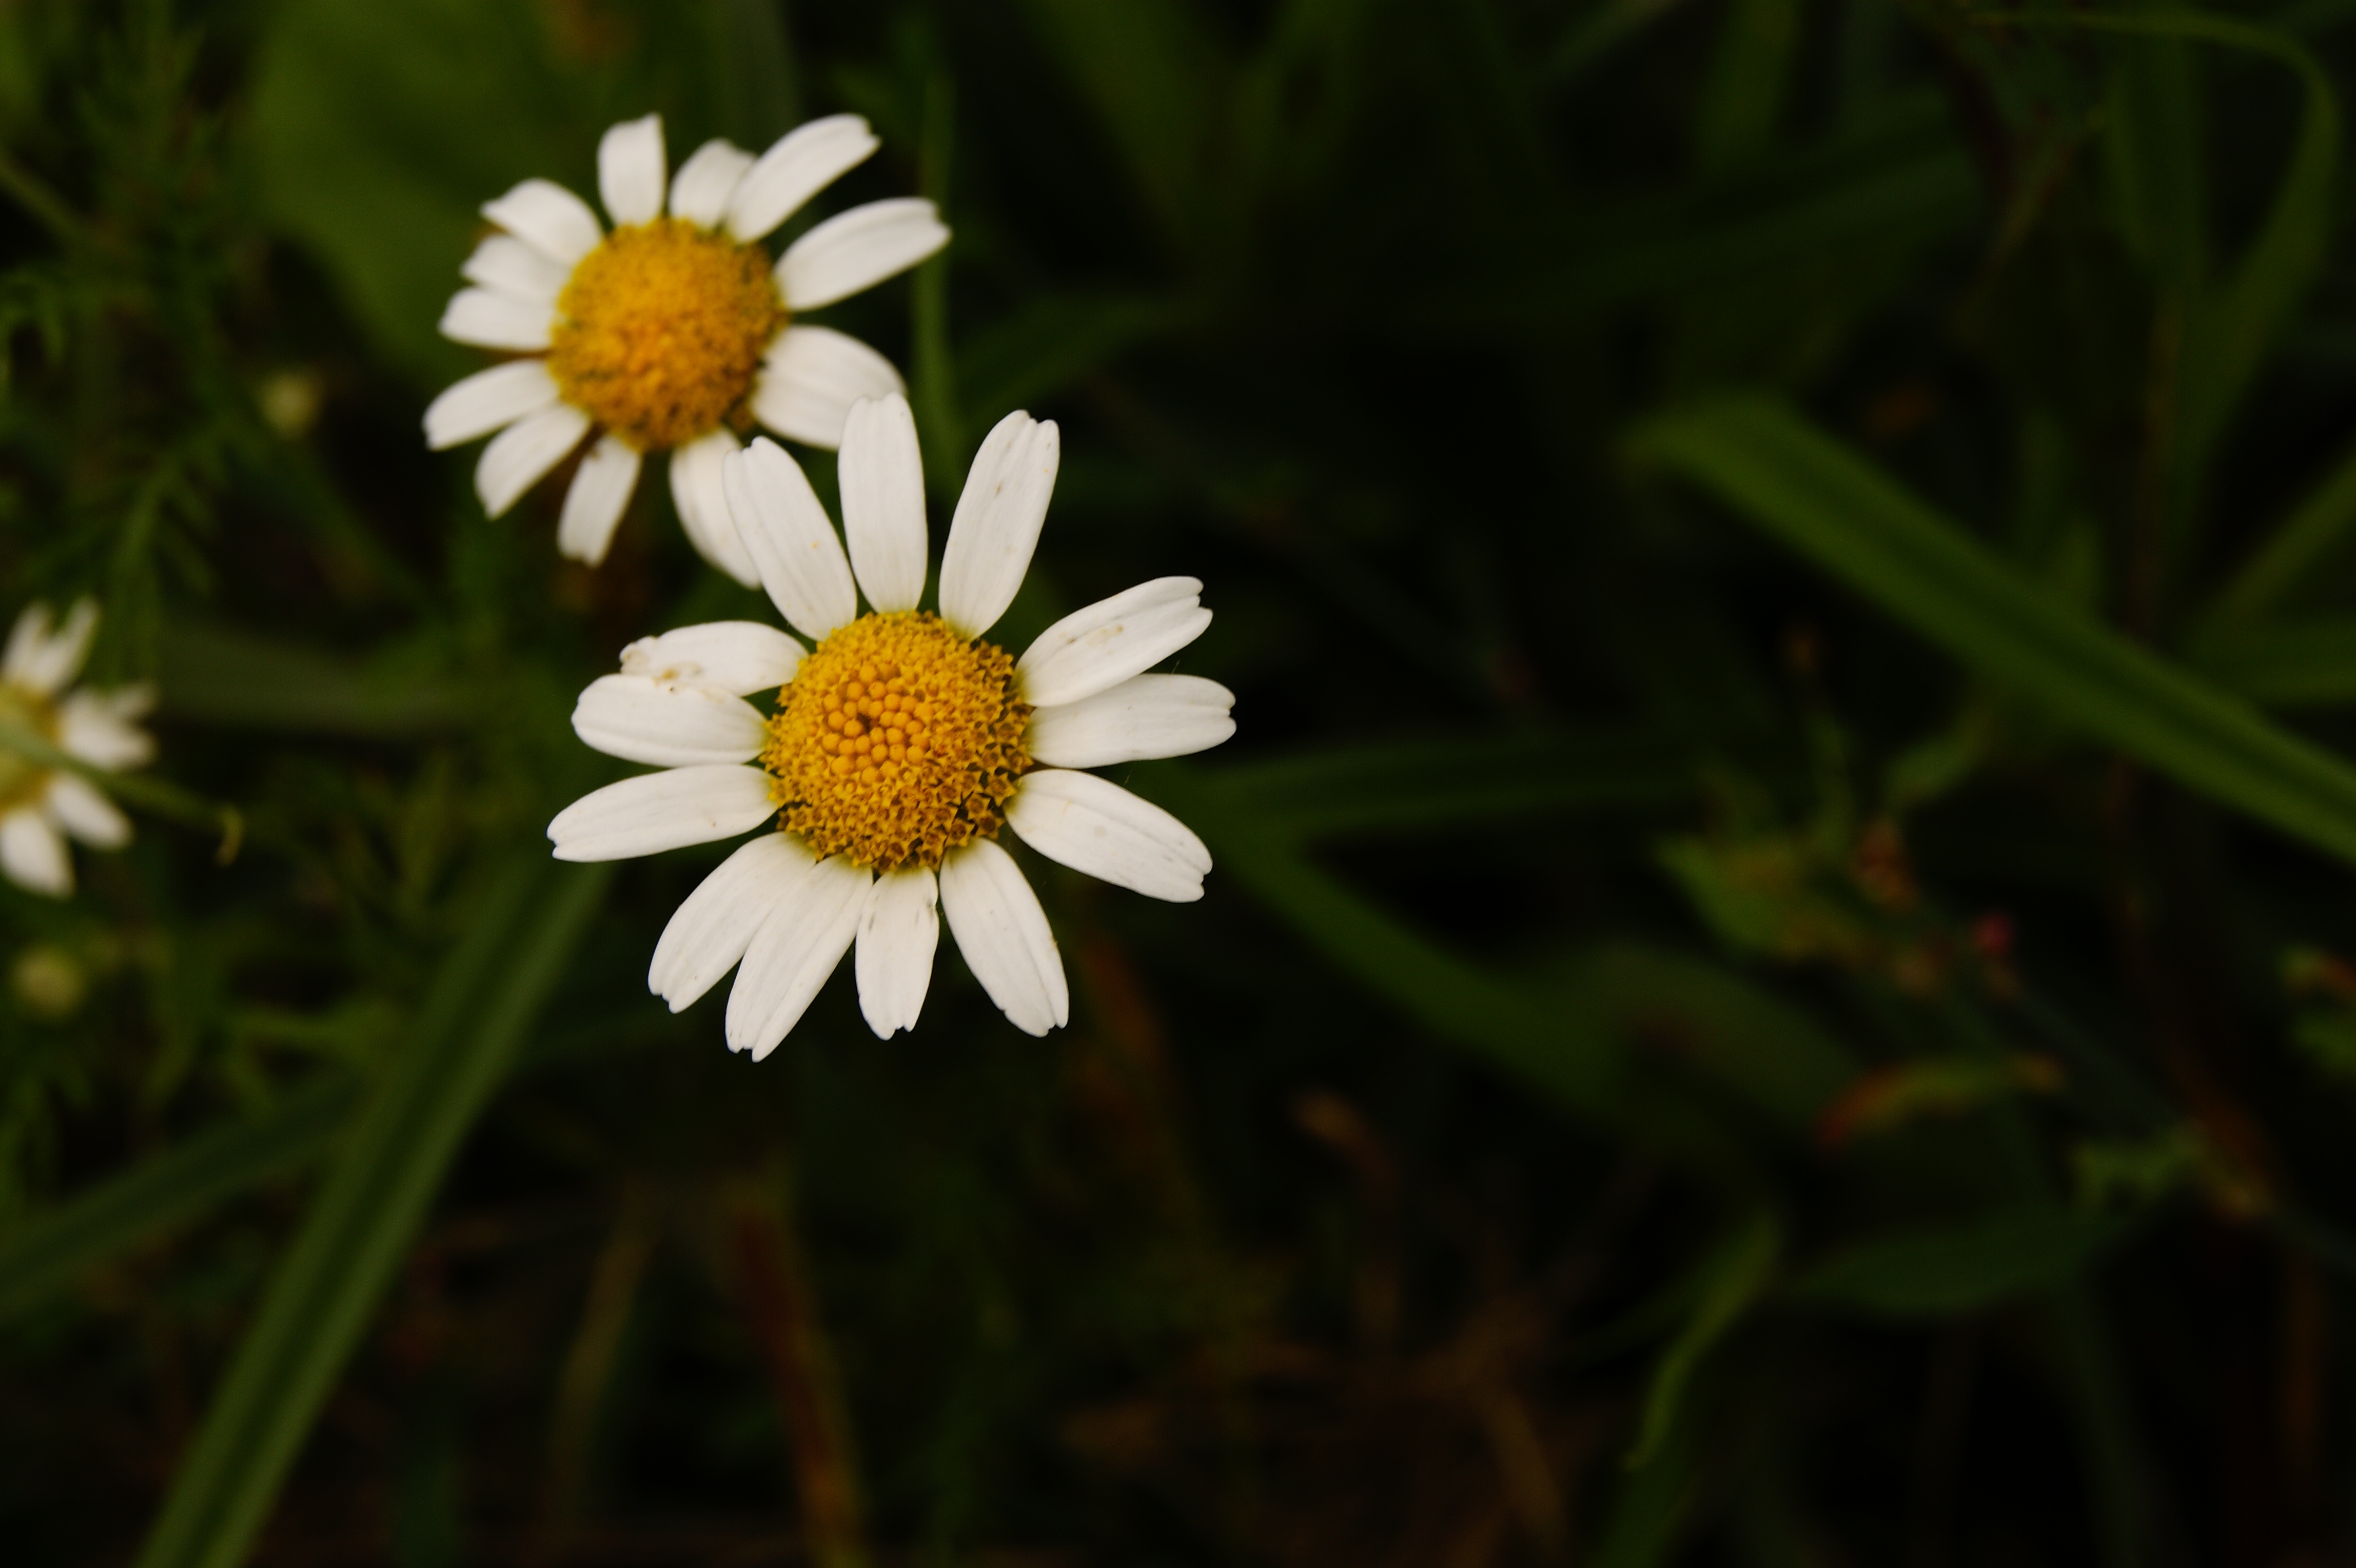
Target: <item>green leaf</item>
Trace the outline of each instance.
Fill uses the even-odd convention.
[[[2329,474],[2288,516],[2219,595],[2209,612],[2197,644],[2261,618],[2304,582],[2314,579],[2344,542],[2351,523],[2356,523],[2356,448],[2344,453]]]
[[[1657,1456],[1670,1438],[1687,1387],[1704,1358],[1763,1292],[1783,1250],[1782,1224],[1772,1211],[1761,1208],[1745,1219],[1702,1265],[1693,1312],[1656,1361],[1647,1390],[1638,1435],[1624,1463],[1632,1469],[1643,1467]]]
[[[474,358],[434,331],[444,303],[463,285],[456,273],[483,224],[477,207],[533,173],[578,186],[594,149],[552,132],[540,108],[559,90],[545,71],[536,18],[522,7],[451,0],[375,5],[352,0],[296,0],[275,8],[255,60],[249,116],[250,143],[262,196],[273,218],[324,262],[357,318],[402,367],[424,381],[449,379]]]
[[[1690,406],[1644,424],[1633,442],[1636,454],[1681,473],[1979,671],[2020,692],[2065,720],[2211,797],[2351,862],[2356,862],[2356,768],[2275,725],[2244,703],[2087,619],[2031,583],[1874,467],[1771,399],[1729,398]]]
[[[1098,293],[1049,295],[1033,299],[960,346],[958,373],[963,383],[966,423],[972,429],[984,431],[1012,409],[1038,405],[1140,343],[1176,332],[1203,318],[1201,312],[1174,300],[1149,295]]]
[[[160,638],[158,699],[162,711],[173,719],[222,727],[373,738],[405,738],[462,724],[470,708],[455,685],[392,670],[370,671],[316,648],[223,627],[172,623]]]
[[[1985,15],[1981,22],[2121,33],[2147,39],[2205,42],[2271,56],[2296,72],[2302,91],[2301,120],[2290,157],[2264,222],[2222,285],[2202,294],[2190,317],[2182,382],[2182,439],[2192,474],[2244,395],[2257,369],[2324,263],[2333,219],[2332,189],[2340,140],[2340,113],[2329,77],[2310,49],[2286,33],[2251,23],[2185,10],[2149,16],[2119,16],[2057,11]],[[2184,62],[2162,49],[2143,54],[2129,73],[2130,95],[2139,111],[2126,122],[2158,135],[2144,162],[2152,166],[2129,204],[2131,228],[2171,284],[2190,284],[2200,263],[2201,237],[2191,230],[2204,220],[2194,178],[2202,162],[2191,153],[2195,109]]]
[[[1213,164],[1219,146],[1220,117],[1231,101],[1237,71],[1220,39],[1207,27],[1203,9],[1170,0],[1023,0],[1040,44],[1062,63],[1074,87],[1102,118],[1151,213],[1174,248],[1185,252],[1200,249],[1214,228],[1209,209],[1216,190]]]
[[[1363,899],[1304,856],[1217,776],[1180,768],[1156,769],[1154,794],[1204,835],[1215,851],[1219,869],[1239,880],[1335,965],[1438,1036],[1478,1053],[1544,1086],[1568,1105],[1594,1111],[1616,1063],[1617,1050],[1587,1021],[1549,1004],[1539,988],[1483,971]]]
[[[235,1568],[246,1559],[289,1467],[365,1326],[453,1156],[561,973],[609,880],[608,868],[560,866],[535,851],[501,874],[429,992],[408,1045],[375,1087],[266,1292],[138,1559],[140,1568]]]
[[[1223,789],[1251,807],[1272,830],[1305,839],[1407,832],[1518,817],[1679,803],[1690,800],[1697,789],[1690,756],[1672,744],[1637,736],[1577,736],[1535,732],[1515,736],[1438,736],[1320,750],[1294,757],[1226,767],[1217,771]],[[1467,746],[1478,745],[1483,761],[1477,770],[1461,766]]]
[[[1856,1058],[1811,1015],[1720,964],[1675,950],[1615,940],[1587,950],[1573,961],[1561,983],[1578,1009],[1600,1019],[1620,1038],[1641,1043],[1651,1053],[1721,1086],[1798,1133],[1811,1130],[1819,1112],[1857,1073]]]
[[[1727,6],[1696,127],[1695,162],[1705,174],[1718,174],[1753,158],[1772,145],[1790,81],[1800,30],[1799,6],[1792,0],[1735,0]]]
[[[2200,147],[2201,102],[2192,57],[2180,38],[2140,38],[2126,41],[2102,114],[2110,188],[2122,233],[2136,254],[2158,276],[2162,288],[2187,298],[2205,281],[2207,266],[2207,200]]]
[[[2313,618],[2285,623],[2227,628],[2209,634],[2193,646],[2190,657],[2201,673],[2254,701],[2276,707],[2328,706],[2356,702],[2356,617],[2342,615]]]
[[[337,1136],[360,1094],[358,1082],[337,1073],[310,1083],[259,1115],[218,1126],[132,1169],[77,1199],[30,1222],[0,1243],[0,1322],[53,1297],[91,1271],[199,1216],[228,1197],[314,1159]]]
[[[1633,302],[1689,300],[1780,269],[1819,267],[1826,255],[1843,255],[1853,267],[1969,228],[1985,207],[1981,182],[1941,102],[1909,99],[1832,143],[1745,167],[1741,180],[1631,206],[1602,220],[1563,231],[1547,246],[1516,250],[1505,264],[1436,282],[1426,303],[1402,311],[1399,319],[1409,330],[1507,335],[1511,339],[1578,328]],[[1366,310],[1401,311],[1399,301],[1365,302]]]
[[[1969,1225],[1913,1232],[1853,1249],[1811,1271],[1791,1287],[1794,1297],[1817,1305],[1897,1316],[1936,1316],[1966,1312],[2062,1285],[2075,1277],[2126,1230],[2124,1220],[2048,1206],[1990,1215]]]

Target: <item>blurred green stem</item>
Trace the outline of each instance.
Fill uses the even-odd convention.
[[[840,1373],[794,1219],[790,1174],[781,1158],[767,1172],[725,1183],[720,1202],[734,1289],[747,1326],[767,1368],[787,1440],[810,1559],[818,1568],[867,1568],[861,1487]]]
[[[225,866],[234,860],[244,839],[245,826],[243,816],[234,806],[209,801],[162,779],[98,768],[68,753],[29,727],[15,721],[0,719],[0,750],[9,751],[40,767],[69,772],[109,794],[161,817],[192,825],[218,829],[221,835],[215,860]]]
[[[55,192],[6,152],[0,148],[0,187],[62,244],[73,249],[88,246],[91,238],[86,225]]]
[[[457,1150],[555,986],[610,881],[611,866],[558,866],[537,849],[520,853],[496,876],[436,978],[403,1047],[388,1064],[271,1281],[137,1560],[140,1568],[236,1568],[250,1557],[288,1472],[369,1321]]]

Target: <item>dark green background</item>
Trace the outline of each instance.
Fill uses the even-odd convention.
[[[2343,1],[2015,12],[1930,0],[952,0],[848,5],[737,0],[21,0],[0,7],[0,601],[103,597],[96,678],[160,681],[159,761],[123,790],[140,833],[65,903],[0,894],[0,1541],[41,1565],[1138,1563],[2290,1566],[2356,1552],[2356,303],[2343,255]],[[1201,905],[1158,905],[1028,858],[1074,981],[1072,1027],[1037,1042],[1007,1026],[947,947],[918,1031],[876,1042],[842,972],[767,1063],[725,1052],[717,994],[674,1019],[640,980],[660,926],[719,849],[588,869],[547,861],[546,819],[620,769],[570,735],[573,695],[636,636],[768,608],[692,558],[653,482],[594,574],[555,558],[556,486],[487,521],[462,453],[423,450],[424,403],[481,360],[433,331],[488,198],[534,174],[590,192],[602,128],[654,109],[678,158],[709,134],[756,146],[817,113],[867,115],[884,148],[815,208],[922,192],[957,231],[942,258],[823,315],[907,369],[941,528],[979,435],[1014,406],[1062,424],[1062,479],[1007,639],[1147,576],[1199,575],[1218,619],[1176,665],[1237,691],[1237,739],[1208,757],[1115,771],[1200,830],[1218,861]]]

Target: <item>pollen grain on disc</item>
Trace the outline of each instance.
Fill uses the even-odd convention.
[[[1016,782],[1032,764],[1022,745],[1030,708],[1016,697],[1012,657],[991,643],[962,638],[928,612],[864,615],[820,641],[780,693],[761,760],[772,776],[783,823],[821,856],[840,854],[882,873],[910,863],[937,868],[948,851],[976,837],[994,837]]]

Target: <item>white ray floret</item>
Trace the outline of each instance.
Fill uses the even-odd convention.
[[[0,724],[48,743],[90,768],[112,772],[145,764],[154,755],[154,740],[136,724],[152,707],[153,692],[143,684],[106,690],[69,690],[89,655],[98,623],[97,605],[86,598],[74,606],[61,624],[54,624],[48,605],[35,603],[20,612],[0,657]],[[0,736],[0,875],[27,891],[61,898],[73,891],[74,875],[69,838],[99,849],[116,849],[130,842],[132,823],[101,789],[76,773],[48,765],[16,751]]]
[[[1015,1026],[1038,1036],[1069,1022],[1069,992],[1053,929],[1036,895],[997,834],[1002,826],[1047,860],[1173,903],[1200,899],[1212,858],[1200,838],[1170,813],[1085,768],[1203,751],[1233,735],[1232,693],[1197,676],[1149,672],[1208,627],[1196,578],[1160,578],[1064,617],[1015,660],[980,639],[1013,599],[1035,548],[1057,467],[1056,426],[1011,414],[984,440],[954,514],[939,581],[940,618],[918,613],[928,573],[921,457],[906,403],[895,395],[853,404],[845,419],[840,467],[845,532],[839,536],[798,463],[766,439],[722,458],[723,502],[773,603],[812,649],[777,629],[742,622],[691,627],[629,645],[619,671],[584,690],[573,722],[585,741],[607,752],[667,769],[605,787],[559,814],[549,832],[562,859],[616,858],[764,830],[707,876],[667,925],[649,968],[648,987],[678,1011],[737,968],[724,1018],[729,1047],[761,1058],[789,1033],[849,951],[863,1019],[879,1037],[915,1027],[926,998],[943,923],[986,993]],[[925,746],[959,744],[931,693],[980,690],[933,678],[948,667],[988,672],[1012,705],[984,711],[968,737],[1015,736],[1004,715],[1023,714],[1019,746],[1001,770],[998,815],[952,799],[942,837],[907,836],[872,854],[834,813],[841,800],[870,801],[888,824],[930,811]],[[916,686],[858,650],[902,647],[952,650]],[[743,699],[776,688],[773,710]]]
[[[857,115],[830,116],[798,126],[756,156],[721,139],[705,143],[669,174],[663,124],[654,114],[612,125],[599,141],[597,194],[614,228],[574,192],[544,179],[528,179],[482,207],[499,231],[484,240],[460,268],[468,285],[451,298],[439,329],[455,341],[524,358],[490,368],[450,386],[425,412],[427,443],[438,450],[490,435],[475,483],[486,511],[496,517],[595,437],[590,455],[573,470],[559,532],[562,554],[595,565],[605,555],[636,491],[644,457],[670,454],[670,492],[690,543],[712,564],[749,587],[764,581],[757,557],[736,536],[724,496],[722,466],[740,444],[728,421],[749,421],[793,441],[830,449],[840,444],[851,408],[861,401],[905,392],[887,359],[860,341],[801,318],[896,274],[938,252],[950,235],[929,200],[892,199],[846,209],[810,229],[774,260],[764,242],[827,187],[877,151],[880,143]],[[565,334],[594,333],[596,323],[573,314],[589,295],[567,292],[631,235],[683,252],[703,245],[752,257],[774,329],[758,312],[731,318],[753,347],[745,358],[681,348],[697,365],[663,367],[659,379],[614,370],[567,371]],[[676,272],[647,285],[619,319],[640,323],[679,299]],[[683,413],[667,390],[688,381],[711,393]],[[639,424],[638,399],[669,411]],[[707,345],[702,334],[678,333],[675,341]]]

